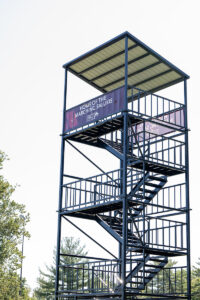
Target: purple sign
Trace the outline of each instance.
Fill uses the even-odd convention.
[[[184,127],[184,112],[183,108],[180,108],[173,111],[165,113],[157,117],[156,118],[160,120],[159,123],[164,125],[166,121],[167,122],[168,122],[171,127],[172,124],[174,128],[180,127]]]
[[[65,132],[88,124],[104,118],[112,114],[119,112],[123,110],[124,104],[124,87],[117,89],[113,91],[100,96],[83,103],[70,109],[65,112]]]
[[[184,125],[184,113],[183,108],[180,108],[175,111],[169,112],[163,114],[158,117],[155,117],[154,120],[156,120],[156,123],[150,121],[146,121],[145,124],[145,139],[147,140],[151,138],[155,137],[155,135],[164,135],[170,133],[174,131],[179,127],[183,127]],[[138,141],[142,141],[143,139],[143,123],[141,123],[134,126],[134,128],[137,135],[138,133]],[[170,128],[165,126],[165,124],[170,126]],[[133,136],[133,141],[135,141],[134,137]]]

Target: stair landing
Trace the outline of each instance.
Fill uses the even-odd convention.
[[[69,208],[65,210],[63,210],[63,213],[67,215],[71,215],[76,214],[76,212],[84,213],[89,214],[96,215],[94,214],[102,213],[115,210],[122,209],[123,207],[123,201],[121,200],[117,200],[119,201],[111,201],[107,203],[101,203],[94,205],[79,207]],[[139,205],[139,204],[133,201],[128,201],[129,207],[135,207]]]
[[[145,170],[149,172],[152,172],[160,174],[167,176],[171,176],[181,174],[185,172],[186,171],[182,168],[173,167],[169,165],[162,164],[160,163],[147,160],[145,160]],[[143,170],[143,161],[138,159],[139,160],[131,161],[129,163],[131,167],[138,169]]]
[[[95,146],[95,143],[97,143],[97,138],[108,133],[118,130],[123,128],[123,115],[120,115],[120,116],[103,121],[98,121],[94,124],[85,128],[81,128],[75,131],[70,132],[66,135],[66,139],[83,143],[92,144]],[[142,122],[142,119],[139,118],[135,116],[129,115],[129,119],[131,124],[133,125]]]
[[[186,255],[186,249],[185,252],[183,248],[183,250],[178,250],[172,249],[172,247],[169,249],[168,250],[166,246],[163,250],[160,246],[160,248],[155,246],[146,246],[145,248],[145,252],[146,254],[163,255],[168,257],[172,257]],[[143,253],[143,251],[144,247],[134,247],[130,244],[128,244],[128,247],[129,251],[135,252],[138,253]]]

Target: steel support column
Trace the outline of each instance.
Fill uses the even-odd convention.
[[[128,210],[127,203],[127,152],[128,144],[127,146],[128,140],[128,102],[127,98],[128,78],[128,37],[126,37],[125,40],[125,93],[124,98],[125,96],[124,115],[123,137],[123,182],[122,180],[123,188],[123,234],[122,255],[122,300],[126,300],[125,288],[126,290],[126,256],[127,234],[127,208]]]
[[[142,238],[143,246],[143,277],[143,284],[145,287],[145,242],[146,244],[145,235],[145,222],[146,218],[145,213],[145,206],[143,203],[143,216],[142,214],[143,220],[143,240]],[[145,121],[143,121],[143,200],[145,203]]]
[[[186,191],[186,205],[187,211],[186,215],[187,231],[187,287],[188,299],[190,300],[191,298],[191,263],[190,244],[190,211],[189,192],[189,150],[188,131],[188,127],[187,108],[187,81],[188,80],[184,79],[184,96],[185,112],[184,110],[185,128],[186,132],[185,133],[185,165],[186,171],[185,171]]]
[[[63,137],[62,136],[61,145],[61,153],[60,172],[59,192],[58,217],[57,234],[57,243],[56,262],[56,269],[55,288],[55,298],[56,300],[58,296],[59,282],[59,274],[60,254],[61,234],[61,227],[62,215],[59,213],[61,213],[62,205],[63,187],[64,167],[64,159],[65,145],[65,141]],[[64,135],[65,121],[66,101],[67,97],[67,69],[65,69],[65,73],[64,90],[64,96],[63,113],[63,117],[62,132]]]

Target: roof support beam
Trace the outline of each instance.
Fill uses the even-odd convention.
[[[152,89],[148,91],[145,95],[152,94],[153,94],[153,93],[166,88],[172,86],[170,85],[174,84],[172,85],[177,84],[183,81],[184,79],[185,78],[181,77],[176,80],[173,80],[173,84],[172,81],[170,81],[163,85],[159,86],[159,90],[158,87]]]
[[[121,64],[121,65],[114,68],[106,72],[91,79],[91,81],[94,81],[100,78],[110,74],[122,68],[124,68],[125,64]],[[147,53],[145,54],[144,54],[136,58],[129,61],[128,64],[129,65],[146,57],[150,55],[151,54]]]
[[[80,75],[81,75],[86,72],[89,71],[94,68],[97,67],[102,64],[116,57],[125,53],[125,50],[123,50],[119,52],[99,62],[94,65],[93,65],[78,73]],[[139,46],[135,44],[136,45],[134,45],[128,48],[130,49],[127,50],[131,50]]]
[[[145,83],[152,80],[157,78],[161,76],[169,73],[173,71],[170,69],[168,70],[163,72],[151,77],[139,82],[135,83],[134,86],[136,86],[137,88],[137,86]]]
[[[160,90],[164,89],[171,86],[171,85],[174,84],[172,85],[177,84],[183,81],[184,79],[185,78],[181,77],[176,80],[173,80],[173,82],[172,84],[172,81],[170,81],[165,84],[147,91],[145,90],[140,90],[139,88],[140,92],[138,90],[138,93],[134,94],[134,97],[133,95],[128,97],[128,102],[132,101],[138,98],[138,94],[140,93],[140,98],[145,97],[143,96],[147,96],[151,94],[153,95],[155,91],[156,92]],[[134,89],[135,85],[133,86],[130,85],[129,88],[129,90]]]
[[[162,62],[158,61],[154,63],[139,70],[132,73],[128,75],[128,79],[129,78],[133,76],[149,69],[152,68],[157,65],[161,63]],[[118,82],[119,82],[125,78],[123,77],[122,77],[118,79],[112,82],[111,82],[108,84],[102,87],[104,89]]]

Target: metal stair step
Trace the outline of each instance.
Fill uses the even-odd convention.
[[[159,272],[161,268],[156,266],[158,268],[154,269],[145,269],[145,272],[148,273],[158,273]],[[138,271],[142,273],[144,271],[140,270],[142,271]]]
[[[160,255],[156,255],[154,256],[148,255],[144,258],[140,257],[135,259],[135,261],[137,264],[129,274],[127,277],[127,283],[136,285],[136,289],[141,290],[139,289],[144,289],[147,284],[160,272],[166,264],[167,264],[168,260],[165,256]]]
[[[135,258],[134,261],[141,262],[145,261],[144,260],[143,258]]]
[[[120,224],[109,222],[105,220],[103,221],[107,222],[107,224],[111,227],[119,228],[122,227],[122,224]]]
[[[164,262],[165,258],[161,259],[163,258],[158,258],[150,257],[150,259],[148,260],[159,262]]]
[[[135,213],[132,213],[128,216],[134,217],[139,215],[139,214],[143,209],[142,207],[141,209],[136,211]]]
[[[136,281],[131,281],[128,283],[139,284],[143,284],[143,281],[140,282]],[[149,281],[150,280],[146,278],[144,281],[146,282],[144,283],[148,283]],[[143,278],[142,275],[141,277]],[[137,277],[136,276],[136,278],[137,278]]]
[[[138,245],[139,241],[138,240],[130,239],[128,241],[129,245],[131,243],[132,244],[136,244],[137,243]]]
[[[116,223],[123,221],[121,220],[123,219],[115,216],[114,218],[113,216],[101,215],[102,219],[112,221]]]
[[[109,226],[116,229],[121,229],[122,227],[122,225],[112,224],[110,224],[108,223]]]
[[[140,206],[137,208],[134,206],[132,209],[136,211],[139,211],[140,213],[141,210]],[[137,203],[137,205],[141,205],[141,203]],[[130,215],[132,215],[131,213]]]
[[[152,198],[147,196],[143,197],[143,195],[138,194],[134,194],[136,195],[132,195],[135,197],[141,199],[151,200]]]
[[[145,266],[151,267],[155,268],[155,267],[159,268],[163,268],[158,265],[155,265],[146,263]]]
[[[146,182],[145,185],[146,185],[157,188],[162,188],[163,186],[159,184],[155,184],[150,182]]]
[[[131,286],[131,290],[136,290],[136,291],[140,290],[144,290],[145,288],[144,284],[143,286],[142,283],[136,283],[141,285],[138,287],[132,287]],[[129,282],[133,284],[135,282]],[[128,288],[126,289],[130,289],[130,288]],[[121,299],[121,298],[120,297],[120,299]]]
[[[157,194],[157,191],[151,190],[145,188],[145,193]],[[138,190],[143,192],[143,188],[139,188]]]
[[[151,175],[147,178],[158,181],[163,182],[165,183],[167,180],[163,178],[154,176],[152,175]]]
[[[143,276],[139,275],[134,276],[135,279],[140,278],[142,278],[143,280]],[[150,275],[144,277],[146,280],[147,278],[147,277]]]

